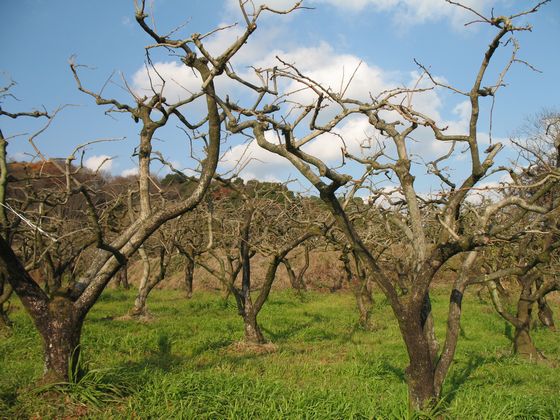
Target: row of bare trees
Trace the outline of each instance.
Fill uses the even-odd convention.
[[[231,60],[256,30],[258,17],[265,12],[284,14],[302,7],[299,2],[284,12],[239,1],[244,23],[243,33],[217,56],[209,53],[204,44],[212,32],[182,39],[160,34],[149,24],[143,1],[136,5],[136,22],[152,42],[145,51],[163,50],[178,58],[201,81],[198,90],[171,104],[163,93],[166,81],[148,61],[149,74],[153,75],[151,92],[144,96],[130,89],[129,102],[89,89],[82,76],[82,67],[73,60],[69,66],[77,88],[107,111],[128,114],[140,129],[135,155],[138,162],[137,184],[106,189],[97,175],[84,169],[79,156],[86,145],[80,145],[64,160],[47,159],[35,145],[35,138],[42,134],[58,111],[11,113],[1,108],[2,118],[47,118],[47,125],[27,139],[36,151],[36,163],[24,165],[17,172],[6,163],[7,138],[1,136],[0,218],[3,222],[0,243],[0,318],[6,320],[4,305],[13,289],[31,317],[44,342],[45,381],[68,380],[68,373],[77,367],[83,321],[110,281],[138,254],[144,269],[131,316],[146,317],[149,292],[164,279],[174,253],[183,256],[186,291],[191,296],[195,265],[215,277],[235,300],[244,325],[246,340],[258,344],[266,341],[256,319],[267,299],[280,266],[284,264],[294,285],[304,290],[303,269],[297,274],[289,260],[295,248],[308,249],[319,238],[340,253],[344,272],[356,296],[362,325],[369,325],[374,283],[387,299],[398,324],[410,360],[406,372],[411,409],[425,409],[438,402],[456,350],[465,291],[470,284],[486,285],[498,313],[515,328],[515,349],[520,353],[540,357],[530,338],[531,308],[536,304],[543,322],[554,325],[545,296],[559,287],[557,276],[548,271],[560,242],[558,236],[559,116],[547,115],[541,145],[516,142],[528,164],[496,164],[505,144],[481,144],[481,101],[497,97],[510,66],[518,61],[516,34],[531,28],[516,21],[539,10],[545,1],[512,16],[487,17],[458,3],[495,31],[469,86],[446,86],[422,64],[417,64],[428,84],[371,93],[366,100],[335,91],[300,71],[296,65],[280,58],[268,68],[255,69],[256,79],[244,79],[235,71]],[[259,146],[285,159],[316,189],[321,201],[296,199],[287,189],[265,189],[216,174],[224,137],[241,135],[253,139]],[[195,176],[181,174],[191,187],[174,195],[157,184],[151,170],[154,160],[168,164],[152,143],[157,132],[171,123],[179,124],[191,141],[185,155],[196,157]],[[436,120],[415,108],[416,98],[435,90],[447,90],[464,97],[469,105],[469,123],[465,133],[449,133]],[[334,166],[310,152],[309,144],[336,141],[331,134],[346,121],[365,121],[375,134],[357,155],[341,143],[342,165]],[[436,336],[429,292],[435,280],[453,265],[446,334],[442,342]],[[423,166],[413,160],[413,135],[429,137],[448,146],[448,151]],[[475,204],[470,199],[483,182],[503,173],[511,179],[491,201]],[[515,315],[508,312],[501,301],[500,286],[513,277],[522,289]],[[445,170],[457,157],[456,148],[463,148],[469,164],[468,173],[461,178]],[[249,94],[235,98],[217,89],[215,80],[223,76]],[[437,193],[425,194],[414,181],[427,171],[441,187]],[[490,73],[497,50],[512,45],[512,54],[497,74]],[[285,99],[302,89],[310,93],[305,104]],[[254,289],[255,262],[258,257],[266,268]],[[201,101],[206,105],[202,120],[191,105]],[[226,199],[210,191],[220,186],[227,191]],[[45,267],[43,280],[38,278],[38,267]],[[367,204],[355,197],[367,196]]]

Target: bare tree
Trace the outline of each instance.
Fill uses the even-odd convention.
[[[511,64],[517,61],[517,42],[512,36],[517,32],[530,30],[530,26],[519,26],[514,23],[517,18],[536,12],[545,1],[526,11],[510,16],[486,17],[475,11],[478,21],[491,26],[496,31],[484,54],[473,83],[466,91],[444,84],[420,64],[425,75],[432,83],[431,87],[400,88],[384,92],[365,101],[347,97],[344,88],[337,92],[320,84],[298,70],[296,65],[280,60],[280,65],[261,74],[266,86],[283,77],[298,83],[298,89],[306,89],[315,95],[314,103],[296,104],[280,117],[276,116],[289,92],[277,96],[275,102],[262,107],[257,106],[244,107],[226,99],[219,102],[228,119],[228,129],[234,132],[250,131],[260,146],[287,159],[317,190],[343,232],[354,253],[389,301],[398,323],[409,357],[409,365],[406,370],[410,407],[415,410],[427,408],[440,398],[443,383],[453,359],[458,338],[461,307],[467,276],[458,275],[451,291],[446,338],[440,353],[434,331],[429,292],[431,284],[446,262],[459,253],[469,253],[465,260],[463,272],[467,272],[476,258],[476,249],[498,240],[507,240],[526,233],[521,225],[514,225],[517,231],[513,234],[502,225],[494,223],[498,216],[512,207],[522,208],[526,211],[546,214],[551,210],[537,204],[535,200],[509,196],[490,206],[477,218],[475,229],[465,229],[464,210],[466,199],[480,181],[492,173],[496,156],[504,146],[498,142],[483,150],[478,136],[481,99],[495,97]],[[387,176],[397,184],[392,191],[378,189],[372,198],[390,195],[389,202],[397,201],[401,210],[391,213],[390,222],[400,230],[404,239],[400,244],[403,251],[395,256],[403,269],[406,294],[393,271],[383,267],[367,245],[336,194],[344,186],[359,188],[369,180]],[[313,141],[320,141],[342,121],[351,116],[365,118],[376,131],[382,146],[366,156],[355,156],[342,146],[344,158],[365,167],[364,176],[358,179],[333,168],[316,156],[308,153],[304,146]],[[448,134],[431,118],[415,109],[413,98],[432,88],[448,89],[467,98],[470,105],[470,115],[467,133],[458,135]],[[428,168],[444,187],[437,197],[427,198],[418,192],[415,186],[415,172],[410,150],[412,134],[420,128],[429,131],[436,140],[450,145],[450,151],[429,164]],[[455,145],[465,145],[470,159],[470,173],[457,184],[440,168],[443,161],[452,158]],[[483,84],[493,57],[502,43],[513,46],[512,56],[490,85]],[[540,185],[540,195],[551,189],[558,175],[554,174]],[[390,156],[384,142],[392,142],[395,155]],[[303,136],[303,123],[308,123],[311,130]],[[266,132],[276,134],[278,141],[272,142]],[[325,111],[338,110],[332,118]],[[426,207],[437,210],[430,213],[425,212]],[[430,223],[429,215],[436,215]]]
[[[523,140],[513,139],[512,141],[520,152],[517,170],[510,172],[517,188],[505,190],[504,194],[531,200],[548,209],[548,214],[536,215],[527,212],[522,209],[508,214],[508,221],[501,224],[511,224],[511,220],[523,224],[530,234],[517,241],[501,245],[497,250],[494,246],[484,253],[485,267],[485,274],[472,280],[487,285],[494,306],[499,315],[514,328],[513,344],[515,353],[533,360],[540,360],[544,358],[534,344],[530,334],[533,306],[537,305],[539,320],[548,328],[555,329],[552,311],[546,300],[547,293],[560,289],[560,285],[552,264],[557,256],[560,243],[559,229],[557,213],[558,189],[556,185],[545,191],[537,187],[560,167],[560,118],[557,113],[543,112],[522,130]],[[516,313],[511,313],[502,301],[499,291],[511,279],[520,288],[516,306]]]
[[[173,50],[181,54],[181,61],[200,78],[200,89],[188,98],[169,105],[161,92],[154,91],[150,97],[140,97],[132,93],[134,101],[132,105],[90,90],[83,85],[78,72],[80,66],[73,62],[70,66],[79,90],[92,97],[98,105],[111,107],[112,111],[127,113],[137,122],[142,123],[137,151],[139,166],[138,184],[140,200],[140,215],[116,236],[109,238],[100,226],[98,212],[91,198],[92,192],[74,176],[68,165],[59,165],[66,182],[64,186],[67,195],[81,195],[86,202],[89,214],[88,226],[98,248],[91,256],[87,270],[63,293],[49,296],[31,276],[17,253],[4,238],[0,238],[0,268],[6,273],[9,282],[32,318],[43,340],[45,367],[44,381],[67,381],[69,372],[75,370],[79,359],[80,339],[84,319],[114,275],[157,229],[166,222],[195,208],[201,201],[214,175],[220,155],[222,118],[218,107],[214,79],[225,71],[229,61],[241,48],[256,28],[256,20],[263,8],[251,18],[247,18],[244,34],[237,39],[218,57],[211,57],[204,47],[202,36],[196,34],[185,39],[172,40],[170,36],[161,36],[146,21],[145,5],[143,1],[137,5],[136,22],[156,42],[148,49],[160,47]],[[150,160],[152,156],[152,139],[155,132],[172,118],[176,118],[188,130],[196,130],[196,139],[202,143],[204,156],[200,157],[196,185],[189,196],[180,202],[153,209],[150,199]],[[206,106],[206,114],[201,123],[192,122],[180,109],[198,97],[203,98]],[[75,156],[71,155],[66,162],[75,161]]]
[[[8,177],[7,150],[9,137],[5,137],[0,127],[0,217],[1,229],[0,234],[4,240],[11,244],[12,240],[12,232],[16,226],[10,224],[7,213],[11,209],[7,205],[6,199],[8,187]],[[11,80],[7,85],[0,88],[0,116],[13,119],[20,118],[46,118],[50,119],[51,115],[46,111],[14,112],[16,113],[9,112],[2,108],[2,105],[5,100],[15,97],[11,91],[16,83]],[[5,305],[7,304],[12,294],[13,290],[10,283],[6,279],[7,274],[3,269],[0,273],[0,329],[3,329],[11,325]],[[20,223],[21,219],[15,221],[16,225]]]
[[[140,253],[144,269],[133,308],[129,312],[129,316],[135,318],[142,320],[147,320],[153,317],[147,308],[147,300],[149,295],[154,288],[164,280],[174,251],[173,244],[177,231],[173,228],[177,223],[178,219],[168,222],[168,226],[163,226],[159,228],[157,234],[153,235],[144,245]],[[152,272],[153,260],[150,256],[155,254],[155,264],[158,270],[154,273]]]
[[[177,238],[174,245],[177,250],[182,257],[184,262],[183,273],[183,278],[186,295],[188,299],[192,298],[193,292],[193,284],[196,261],[203,255],[213,247],[212,212],[210,209],[207,213],[206,220],[202,221],[199,214],[195,214],[193,218],[189,220],[183,219],[181,225],[182,229]],[[209,228],[201,229],[205,222]],[[211,206],[210,200],[208,205]],[[203,234],[207,231],[207,235]]]
[[[297,272],[294,269],[291,262],[289,257],[284,258],[282,262],[284,265],[288,274],[291,286],[294,290],[299,291],[303,291],[307,290],[307,287],[304,276],[310,264],[310,250],[311,246],[308,241],[303,247],[304,262]]]
[[[220,227],[221,235],[216,234],[216,243],[222,242],[221,250],[212,249],[209,253],[219,268],[214,268],[203,260],[198,261],[200,265],[221,282],[235,298],[239,314],[242,318],[244,323],[245,342],[258,345],[265,344],[266,340],[257,321],[258,314],[266,302],[276,278],[278,268],[286,259],[289,253],[309,239],[320,234],[320,227],[315,226],[308,220],[301,219],[297,201],[287,196],[282,185],[272,186],[266,183],[262,184],[251,182],[244,187],[222,178],[217,178],[233,192],[229,199],[221,200],[226,207],[219,212],[214,202],[216,215],[221,221],[232,225],[233,229]],[[256,297],[252,294],[255,290],[254,275],[252,271],[252,259],[258,255],[265,257],[265,274],[260,280]],[[237,286],[236,281],[241,274],[241,284]],[[229,231],[229,235],[222,234]]]

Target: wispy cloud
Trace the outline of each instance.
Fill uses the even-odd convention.
[[[110,171],[112,167],[113,162],[110,156],[106,155],[95,155],[88,158],[84,161],[84,166],[89,169],[93,171],[103,170]]]
[[[138,174],[138,169],[137,167],[135,168],[129,168],[122,171],[120,175],[123,177],[125,177],[134,176]]]

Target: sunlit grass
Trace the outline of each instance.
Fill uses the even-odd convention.
[[[407,393],[404,378],[406,353],[390,308],[379,296],[375,308],[375,330],[369,333],[357,327],[353,297],[348,293],[323,294],[309,293],[301,297],[289,291],[274,292],[259,318],[266,336],[276,345],[275,351],[255,352],[233,345],[242,338],[242,324],[232,300],[225,302],[216,294],[198,293],[188,302],[179,291],[154,291],[148,303],[155,319],[147,324],[117,319],[130,308],[134,292],[106,291],[84,324],[82,356],[86,363],[86,376],[76,383],[58,386],[58,393],[46,392],[39,394],[34,384],[42,373],[40,342],[28,318],[21,309],[11,314],[15,324],[13,336],[0,342],[0,417],[11,418],[39,417],[142,418],[407,418]],[[453,418],[558,418],[560,407],[558,392],[560,377],[557,368],[525,362],[511,356],[511,343],[506,336],[504,324],[487,305],[470,295],[466,300],[462,332],[456,360],[444,388],[445,399],[433,414]],[[560,358],[559,336],[540,328],[533,332],[536,343],[553,362]],[[443,340],[447,295],[435,292],[433,299],[439,337]]]

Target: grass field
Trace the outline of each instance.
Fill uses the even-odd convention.
[[[275,344],[259,352],[236,344],[242,337],[242,324],[232,301],[225,302],[213,293],[198,293],[189,302],[178,291],[154,291],[148,304],[155,317],[149,324],[114,319],[129,310],[135,292],[108,290],[87,318],[83,333],[83,361],[88,373],[76,384],[61,386],[62,394],[35,388],[42,369],[40,341],[29,319],[20,308],[11,314],[15,324],[12,337],[0,339],[0,418],[135,418],[198,419],[235,418],[298,419],[407,418],[407,394],[403,371],[407,364],[404,348],[388,305],[378,296],[375,310],[376,330],[368,333],[357,328],[353,297],[347,293],[326,294],[308,293],[303,298],[289,291],[274,292],[259,317],[266,336]],[[445,384],[445,399],[433,415],[462,419],[560,418],[560,368],[521,361],[511,355],[511,343],[507,337],[510,332],[489,306],[471,295],[466,302],[456,361]],[[553,364],[560,360],[559,335],[538,328],[533,333],[535,341]],[[447,298],[443,293],[435,293],[433,299],[439,336],[442,340]]]

